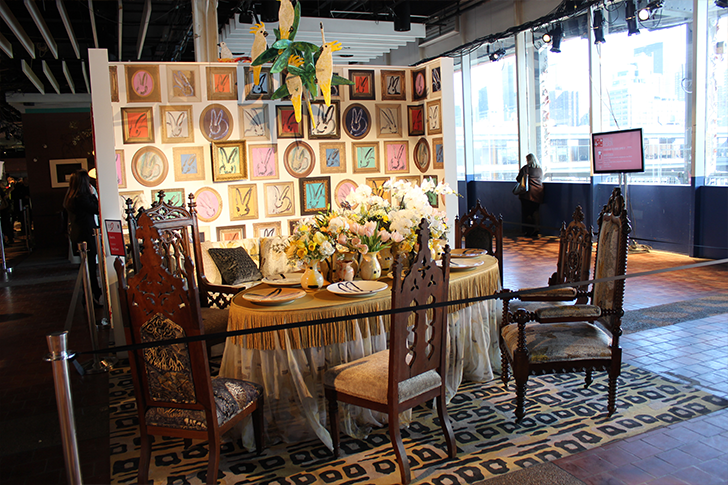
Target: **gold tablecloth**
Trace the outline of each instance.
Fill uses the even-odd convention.
[[[265,291],[266,285],[260,285],[240,293],[234,297],[230,306],[228,331],[245,329],[264,328],[271,325],[295,322],[312,321],[326,318],[345,317],[357,314],[390,309],[391,303],[391,278],[380,280],[388,283],[390,288],[366,297],[344,297],[331,293],[324,288],[316,290],[307,290],[306,296],[287,304],[278,306],[262,306],[245,300],[242,295],[248,291]],[[288,341],[294,349],[324,346],[352,341],[360,332],[377,336],[380,327],[376,317],[362,319],[338,321],[334,323],[307,326],[285,331],[269,332],[233,337],[233,342],[247,348],[263,350],[285,349]],[[449,299],[454,300],[493,294],[499,287],[498,261],[493,256],[482,256],[471,260],[483,261],[482,265],[470,270],[450,270]],[[462,304],[447,308],[449,313],[454,313],[467,306]],[[369,327],[355,329],[356,325]]]

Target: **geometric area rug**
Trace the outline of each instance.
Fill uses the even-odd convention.
[[[449,460],[436,413],[429,407],[415,407],[412,423],[401,432],[415,482],[419,484],[459,484],[472,483],[546,462],[727,407],[728,401],[624,363],[618,389],[617,412],[609,419],[606,415],[606,375],[597,372],[589,389],[583,389],[583,373],[529,377],[526,416],[520,424],[514,422],[514,397],[512,380],[509,391],[505,391],[499,379],[484,383],[465,382],[448,406],[458,448],[457,459]],[[399,484],[400,476],[386,427],[373,430],[365,440],[342,436],[340,458],[336,460],[319,440],[291,443],[267,444],[262,454],[249,453],[233,440],[223,444],[218,476],[220,484]],[[139,456],[139,432],[129,367],[112,369],[110,378],[111,478],[114,484],[135,483]],[[205,484],[208,445],[196,443],[184,450],[182,439],[154,437],[149,477],[157,484]]]

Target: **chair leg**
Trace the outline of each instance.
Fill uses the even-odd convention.
[[[214,428],[208,431],[208,444],[209,450],[208,465],[206,483],[208,485],[217,485],[217,477],[219,468],[220,454],[220,435],[217,428]]]
[[[608,415],[611,416],[616,410],[616,398],[618,379],[621,372],[621,354],[622,356],[621,348],[613,349],[613,359],[609,371],[608,398]]]
[[[510,378],[510,372],[508,360],[503,349],[501,349],[501,379],[503,383],[505,391],[507,391]]]
[[[398,413],[395,411],[389,413],[389,429],[390,437],[400,469],[402,485],[410,484],[411,476],[408,459],[402,442],[399,424]]]
[[[525,396],[528,378],[529,377],[528,358],[527,354],[522,352],[516,351],[514,357],[514,362],[513,369],[516,391],[516,408],[515,412],[516,416],[516,421],[520,422],[525,415]]]
[[[183,447],[185,450],[191,447],[192,443],[192,439],[188,438],[184,438],[183,441]]]
[[[457,447],[452,427],[447,410],[446,403],[445,389],[443,388],[440,394],[437,398],[437,406],[438,414],[447,445],[448,449],[448,456],[451,458],[455,458],[457,453]]]
[[[254,437],[256,445],[256,452],[259,456],[262,453],[265,446],[264,429],[264,397],[261,393],[257,401],[256,408],[253,412],[252,416],[254,431]]]
[[[149,481],[148,477],[151,458],[151,443],[149,435],[142,429],[140,437],[140,457],[138,469],[138,484],[147,484]]]
[[[333,451],[334,457],[339,458],[340,435],[339,437],[339,411],[337,395],[336,391],[328,388],[325,391],[325,396],[328,403],[328,410]]]
[[[585,383],[584,387],[585,389],[589,387],[593,380],[593,371],[591,370],[587,370],[585,374]]]

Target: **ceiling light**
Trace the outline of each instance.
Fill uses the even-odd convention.
[[[551,31],[552,41],[552,46],[550,51],[555,53],[559,53],[561,52],[560,48],[560,44],[562,39],[562,29],[560,25],[558,25]]]
[[[654,11],[660,8],[662,8],[663,4],[663,0],[652,0],[645,7],[640,10],[638,14],[638,18],[642,21],[649,20],[652,15],[654,15]]]
[[[491,53],[489,53],[489,58],[491,62],[495,62],[501,59],[506,53],[505,49],[502,47]]]
[[[628,34],[629,36],[641,33],[640,32],[637,26],[636,8],[633,0],[627,0],[625,3],[625,12],[626,10],[625,18],[628,28]]]
[[[596,9],[593,14],[593,28],[595,41],[595,44],[605,43],[604,32],[603,26],[604,22],[603,14],[601,9]]]
[[[552,39],[550,30],[549,32],[544,33],[542,37],[543,42],[548,43],[550,43]]]

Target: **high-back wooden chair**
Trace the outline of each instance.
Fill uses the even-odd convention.
[[[148,209],[140,208],[135,212],[133,201],[127,198],[127,223],[130,240],[129,248],[132,269],[135,273],[141,270],[143,253],[147,249],[138,234],[138,221],[144,213],[157,230],[159,237],[146,240],[162,257],[162,265],[175,275],[185,278],[195,280],[200,294],[201,311],[205,334],[215,334],[227,331],[229,302],[237,291],[225,286],[210,284],[201,272],[202,260],[194,194],[189,194],[188,208],[170,204],[166,201],[164,191],[159,190],[157,199]],[[215,344],[223,342],[224,338],[208,340],[208,348]],[[186,270],[186,260],[194,264],[193,272],[188,274]]]
[[[263,392],[259,385],[244,381],[210,376],[207,351],[202,341],[169,344],[131,351],[129,355],[139,420],[141,449],[138,479],[139,483],[147,483],[151,456],[151,435],[183,437],[188,445],[191,439],[207,440],[210,445],[206,484],[217,483],[221,435],[245,417],[252,414],[257,450],[262,451]],[[172,274],[165,267],[162,256],[150,245],[140,255],[140,270],[127,279],[125,270],[119,258],[114,262],[120,284],[119,293],[128,344],[139,344],[202,335],[202,328],[198,294],[194,278],[186,278]],[[136,235],[144,241],[160,240],[160,235],[147,214],[140,214]],[[189,274],[193,269],[189,258],[183,260],[180,271]]]
[[[503,359],[502,377],[504,384],[508,384],[510,364],[516,383],[516,420],[522,419],[525,413],[525,393],[529,375],[582,371],[586,372],[585,387],[592,383],[592,371],[605,370],[608,374],[608,398],[607,407],[609,415],[615,413],[616,403],[617,380],[620,374],[622,352],[619,341],[623,311],[624,278],[612,281],[594,283],[589,294],[590,304],[562,305],[539,308],[532,312],[520,309],[515,312],[509,312],[509,300],[505,299],[499,341]],[[608,202],[603,208],[598,219],[598,235],[594,276],[595,280],[626,274],[628,235],[631,229],[620,188],[615,188]]]
[[[399,428],[399,413],[436,398],[438,414],[450,457],[454,458],[457,451],[453,432],[446,406],[445,373],[447,318],[447,307],[391,314],[389,349],[330,369],[324,376],[324,389],[328,404],[331,432],[335,457],[339,455],[339,428],[338,401],[360,406],[388,414],[389,432],[399,466],[403,485],[410,482],[410,471]],[[429,248],[429,226],[423,218],[418,231],[419,250],[408,274],[402,279],[402,254],[394,264],[392,299],[392,309],[448,301],[450,248],[446,246],[440,267],[432,260]]]
[[[503,283],[503,277],[504,273],[503,262],[503,220],[501,215],[496,216],[485,209],[478,200],[475,206],[468,211],[468,213],[461,217],[456,217],[455,222],[455,248],[474,248],[486,250],[488,254],[492,255],[498,260],[501,286]]]

